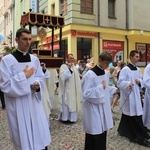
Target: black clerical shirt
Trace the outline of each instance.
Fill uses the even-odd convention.
[[[102,69],[96,65],[97,66],[94,66],[91,70],[98,76],[104,75],[105,73],[104,69]]]
[[[24,53],[17,50],[11,54],[16,58],[19,63],[27,62],[31,62],[30,54],[28,53]],[[39,88],[35,91],[38,92],[40,91],[40,88]]]
[[[137,67],[134,65],[130,63],[127,65],[131,70],[137,70]]]
[[[31,62],[30,54],[28,53],[27,52],[24,56],[24,53],[17,50],[11,54],[17,59],[17,61],[21,63],[26,62]]]
[[[137,70],[137,67],[134,65],[130,63],[127,65],[131,70]],[[141,87],[141,83],[137,84]]]

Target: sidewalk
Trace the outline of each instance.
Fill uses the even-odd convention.
[[[49,147],[49,150],[84,150],[84,133],[82,127],[82,110],[79,112],[78,119],[77,123],[73,124],[65,124],[57,120],[57,116],[59,112],[58,105],[58,101],[56,102],[55,100],[55,105],[50,116],[51,128],[52,143],[51,144]],[[107,150],[148,150],[150,149],[145,147],[134,143],[130,143],[127,139],[118,135],[117,131],[118,125],[120,118],[119,106],[116,106],[115,109],[116,114],[113,114],[115,124],[114,128],[109,131],[107,135]],[[6,110],[2,110],[0,104],[0,150],[13,150],[13,147],[11,142],[10,142],[8,129],[6,117]]]

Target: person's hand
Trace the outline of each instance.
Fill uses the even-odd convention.
[[[82,78],[84,76],[81,74],[78,75]]]
[[[58,87],[57,87],[54,92],[55,92],[56,95],[58,95]]]
[[[105,81],[101,81],[103,82],[101,83],[103,87],[104,90],[106,88],[106,84]]]
[[[140,84],[140,80],[136,79],[135,80],[136,84]]]
[[[116,94],[120,92],[120,89],[118,87],[116,90]]]
[[[37,91],[35,90],[39,89],[39,83],[38,82],[34,82],[34,83],[30,85],[31,89]]]
[[[134,85],[132,82],[129,84],[129,88],[132,89]]]
[[[27,65],[23,71],[25,74],[26,78],[28,78],[32,76],[35,70],[35,68],[33,67],[29,68],[28,65]]]

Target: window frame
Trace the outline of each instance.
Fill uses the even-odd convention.
[[[62,15],[67,15],[68,13],[68,4],[67,0],[60,0],[60,7],[61,9],[60,10]]]
[[[55,3],[51,4],[51,14],[54,15],[55,15]]]
[[[116,0],[108,0],[108,18],[112,18],[116,19],[116,11],[115,13],[116,9],[116,5],[115,7],[116,3]],[[112,7],[111,10],[111,12],[109,8]],[[112,5],[112,6],[111,7],[111,5]]]
[[[92,15],[93,14],[93,0],[81,0],[81,5],[80,5],[80,8],[81,10],[80,10],[82,14],[89,14],[89,15]],[[87,5],[90,3],[91,4],[91,7]],[[82,3],[85,3],[85,4],[82,4]],[[89,10],[91,10],[90,13]],[[82,11],[84,9],[84,11]],[[82,9],[82,8],[84,8]]]

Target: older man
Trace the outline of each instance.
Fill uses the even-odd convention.
[[[59,100],[61,104],[61,106],[59,118],[60,120],[65,121],[76,122],[77,120],[77,111],[79,110],[80,106],[80,102],[82,98],[81,88],[81,84],[78,71],[76,67],[74,65],[74,58],[73,54],[68,54],[67,56],[67,60],[65,64],[64,64],[60,67],[59,78]]]

